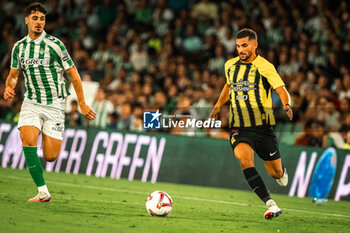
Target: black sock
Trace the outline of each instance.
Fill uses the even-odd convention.
[[[245,177],[248,183],[251,188],[259,197],[265,204],[270,198],[271,200],[271,198],[262,179],[256,170],[255,167],[251,167],[244,170],[243,171]]]

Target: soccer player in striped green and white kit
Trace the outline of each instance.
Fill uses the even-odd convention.
[[[37,143],[40,132],[42,132],[42,147],[45,160],[50,161],[55,161],[59,154],[62,143],[64,127],[64,120],[65,98],[69,94],[66,82],[63,76],[64,72],[70,75],[73,85],[78,97],[78,102],[82,112],[89,120],[94,120],[97,116],[85,102],[81,81],[76,68],[65,47],[61,41],[54,37],[47,34],[44,30],[46,9],[41,3],[35,2],[29,5],[26,10],[25,21],[28,27],[28,35],[15,44],[12,51],[11,62],[11,69],[6,81],[6,86],[4,94],[4,99],[9,99],[15,96],[14,90],[17,83],[19,71],[22,70],[25,78],[25,86],[26,90],[20,114],[18,125],[23,146],[24,155],[26,160],[27,167],[38,189],[38,194],[34,197],[28,200],[32,202],[51,202],[51,196],[44,181],[42,164],[37,154]]]

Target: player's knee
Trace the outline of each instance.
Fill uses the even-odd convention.
[[[22,141],[22,145],[26,147],[32,147],[37,146],[37,143],[34,141],[36,140],[34,140],[23,138]]]
[[[235,157],[241,162],[250,162],[254,160],[254,157],[246,153],[234,153]]]
[[[37,146],[37,140],[34,139],[37,139],[33,137],[33,136],[22,133],[21,133],[20,137],[21,136],[22,145],[26,147],[30,147]]]
[[[49,162],[54,162],[57,158],[57,156],[45,156],[45,160]]]
[[[38,129],[32,126],[22,126],[20,129],[20,136],[22,143],[22,145],[26,147],[29,146],[33,147],[37,146],[38,137],[40,132]]]
[[[46,161],[50,162],[54,162],[57,158],[58,157],[58,153],[54,153],[50,152],[52,153],[44,153],[44,157]]]

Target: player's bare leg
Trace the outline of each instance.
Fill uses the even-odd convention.
[[[62,140],[56,139],[49,136],[43,133],[42,136],[42,142],[43,154],[46,161],[52,162],[56,160],[59,155],[62,144]]]
[[[276,182],[281,186],[286,186],[288,183],[288,175],[286,169],[283,169],[282,164],[281,158],[271,161],[264,161],[264,162],[266,169],[271,176],[276,179]]]
[[[266,205],[268,209],[264,215],[266,219],[270,219],[279,216],[281,213],[281,211],[276,204],[271,198],[262,179],[258,173],[254,166],[254,151],[248,143],[241,142],[236,145],[234,149],[234,153],[236,157],[239,161],[243,171],[245,177],[248,183],[251,188],[259,197]]]
[[[249,144],[243,142],[238,144],[237,144],[235,148],[234,149],[234,153],[235,157],[239,160],[242,170],[244,170],[248,168],[254,167],[254,151],[250,146]]]
[[[39,129],[33,126],[22,126],[20,129],[20,135],[22,142],[23,146],[28,146],[32,147],[37,146],[38,136],[39,138],[40,131]]]
[[[51,202],[51,197],[44,180],[43,174],[43,170],[41,162],[37,154],[37,141],[40,133],[39,129],[33,126],[22,126],[20,129],[20,135],[22,142],[23,146],[23,150],[25,157],[27,167],[38,189],[38,194],[34,197],[27,201],[34,202]]]

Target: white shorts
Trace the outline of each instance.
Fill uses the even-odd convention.
[[[46,135],[59,140],[63,140],[64,124],[65,117],[64,110],[32,103],[27,102],[23,102],[20,113],[18,124],[18,129],[23,126],[34,126],[40,130],[40,131]]]

